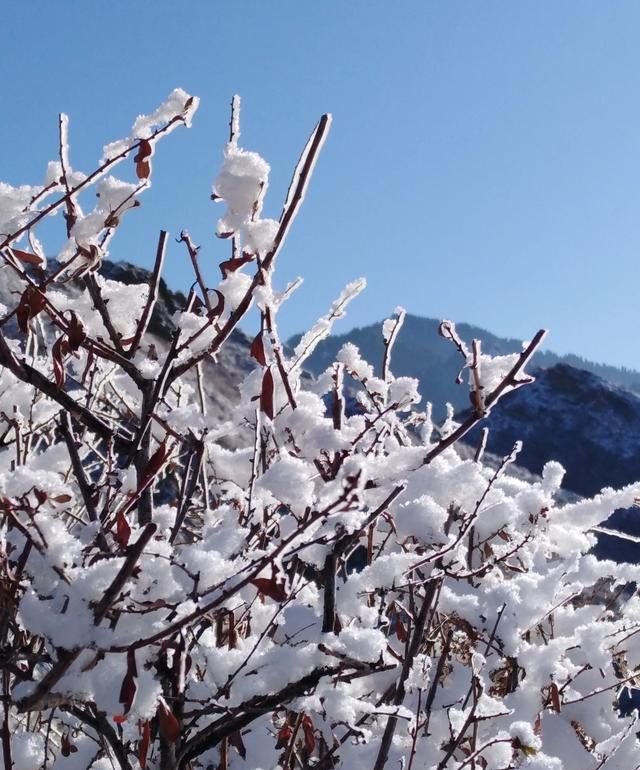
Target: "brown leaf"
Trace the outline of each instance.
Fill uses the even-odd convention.
[[[274,417],[274,382],[270,367],[264,371],[260,396],[260,408],[272,421]]]
[[[177,741],[180,736],[180,727],[178,721],[164,699],[160,699],[156,713],[160,733],[164,740],[171,742]]]
[[[69,348],[71,352],[77,351],[86,337],[86,333],[82,322],[73,310],[69,310],[70,318],[67,334]]]
[[[70,351],[69,343],[66,336],[60,336],[52,346],[52,356],[54,371],[54,376],[57,387],[61,389],[64,385],[65,379],[65,373],[63,359]]]
[[[251,582],[262,594],[279,602],[285,601],[288,595],[285,589],[284,579],[281,583],[277,583],[274,577],[270,578],[261,578],[257,577],[252,579]]]
[[[61,752],[62,756],[67,757],[72,753],[74,753],[78,751],[77,747],[71,743],[68,731],[61,736]]]
[[[407,631],[403,623],[399,614],[396,614],[396,624],[395,628],[397,637],[400,642],[404,644],[407,640],[408,636]]]
[[[72,496],[68,494],[61,494],[56,496],[52,496],[50,499],[55,502],[58,503],[63,503],[70,502],[72,498]]]
[[[126,715],[130,710],[136,694],[137,686],[136,682],[137,676],[137,669],[134,650],[129,650],[127,654],[127,670],[121,686],[119,701],[124,707],[123,711]]]
[[[127,520],[123,509],[121,509],[116,516],[116,533],[115,537],[117,542],[125,548],[128,544],[131,532],[130,526]]]
[[[16,314],[19,327],[22,332],[26,334],[28,332],[29,322],[39,314],[43,310],[46,305],[46,300],[43,292],[33,286],[28,286],[23,293],[19,304],[16,310]]]
[[[223,293],[216,289],[212,291],[214,291],[216,295],[217,299],[216,305],[208,312],[208,318],[210,319],[218,316],[222,314],[224,310],[225,304],[225,299]]]
[[[302,719],[301,725],[304,733],[305,745],[310,754],[314,751],[316,744],[316,740],[314,732],[314,726],[310,716],[305,714]]]
[[[253,261],[251,256],[244,255],[237,258],[232,258],[219,264],[222,274],[222,278],[227,278],[228,274],[234,272],[247,263]],[[232,235],[233,233],[228,234]]]
[[[253,340],[250,347],[250,356],[254,358],[257,362],[263,366],[267,365],[264,347],[263,336],[260,332]]]
[[[134,161],[136,165],[136,174],[139,179],[144,180],[148,179],[151,173],[151,164],[150,159],[153,154],[153,147],[150,141],[146,139],[142,139],[140,142],[138,152],[134,158]]]
[[[48,496],[47,492],[36,487],[34,487],[33,491],[35,496],[37,500],[40,505],[44,504],[48,500]]]
[[[140,725],[141,739],[139,747],[138,756],[139,763],[142,769],[142,770],[146,770],[147,756],[150,743],[151,733],[150,725],[149,721],[146,721]]]
[[[561,713],[561,702],[559,690],[557,684],[553,681],[550,686],[550,693],[553,710],[557,713]]]
[[[11,248],[11,253],[19,260],[23,263],[37,266],[41,266],[45,264],[45,260],[41,257],[33,253],[14,248]]]
[[[275,748],[278,749],[282,749],[286,747],[292,734],[292,730],[291,726],[287,722],[280,729],[277,735],[277,742]]]
[[[139,488],[145,487],[151,479],[153,479],[162,468],[167,458],[169,451],[166,438],[159,446],[149,460],[149,461],[142,473],[139,482]]]

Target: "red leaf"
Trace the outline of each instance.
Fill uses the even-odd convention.
[[[301,725],[304,733],[305,745],[310,754],[314,751],[316,744],[316,740],[314,732],[314,726],[310,716],[305,714],[302,719]]]
[[[129,712],[136,694],[137,686],[136,682],[137,676],[137,668],[135,658],[135,651],[129,650],[127,654],[127,670],[121,686],[119,701],[124,707],[124,715]]]
[[[11,253],[19,260],[25,264],[40,266],[44,265],[45,262],[43,258],[33,253],[14,248],[11,248]]]
[[[139,481],[139,489],[143,488],[148,484],[150,480],[154,478],[163,466],[168,455],[168,449],[166,439],[159,446],[149,460],[141,475],[141,479]]]
[[[209,312],[207,317],[212,318],[221,315],[224,310],[225,303],[225,299],[223,294],[219,290],[215,289],[214,291],[217,297],[217,303]]]
[[[536,717],[536,719],[534,723],[534,734],[538,736],[541,735],[542,730],[541,715],[539,712]]]
[[[141,724],[141,738],[138,755],[138,759],[142,770],[146,770],[147,756],[150,743],[151,733],[149,720]]]
[[[65,355],[69,354],[69,344],[66,336],[62,336],[57,339],[52,348],[52,356],[54,371],[54,376],[57,387],[62,388],[65,381],[65,373],[63,361]]]
[[[266,368],[263,378],[260,397],[260,408],[272,421],[274,417],[274,380],[270,368]]]
[[[285,601],[288,595],[285,589],[284,579],[280,584],[276,582],[275,578],[258,578],[260,577],[251,579],[251,582],[262,594],[271,598],[279,602]]]
[[[407,631],[403,623],[399,614],[396,614],[396,625],[395,629],[398,640],[402,643],[406,643],[408,636]]]
[[[557,684],[553,681],[550,686],[550,692],[552,705],[555,712],[560,713],[561,709],[561,703],[559,690]]]
[[[148,179],[151,173],[151,164],[150,159],[153,154],[153,147],[150,141],[146,139],[142,139],[140,142],[138,152],[134,158],[134,161],[136,165],[136,174],[139,179],[144,180]]]
[[[291,726],[287,723],[278,731],[277,738],[276,749],[282,749],[286,747],[292,734],[292,730]]]
[[[259,333],[253,340],[250,347],[250,355],[263,366],[266,366],[266,362],[264,346],[263,337],[262,333]]]
[[[121,509],[116,516],[116,533],[115,537],[117,542],[124,547],[127,546],[130,538],[131,530],[125,515],[124,510]]]
[[[48,495],[46,491],[38,489],[36,486],[33,490],[35,496],[37,500],[40,505],[44,504],[48,500]]]
[[[68,344],[71,352],[77,351],[86,337],[86,333],[83,325],[74,310],[69,310],[70,318],[68,332],[67,331]]]
[[[62,756],[67,757],[72,753],[74,753],[78,751],[77,747],[71,743],[68,731],[61,736],[61,752]]]
[[[237,258],[232,258],[219,264],[222,274],[222,278],[227,278],[228,274],[234,272],[247,263],[253,261],[251,256],[244,255]],[[223,237],[220,234],[219,237]]]
[[[50,499],[55,502],[58,503],[65,503],[71,501],[72,497],[68,494],[59,494],[61,495],[52,496]]]
[[[176,742],[180,736],[180,727],[178,721],[173,713],[164,700],[161,698],[158,704],[156,715],[158,720],[158,725],[161,736],[166,740],[170,742]]]
[[[40,290],[33,286],[28,286],[23,293],[19,304],[16,310],[16,314],[19,327],[22,332],[26,334],[29,327],[29,322],[39,314],[43,310],[46,305],[46,300],[44,295]]]

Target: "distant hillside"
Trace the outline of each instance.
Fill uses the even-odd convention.
[[[391,368],[395,374],[415,377],[420,381],[423,398],[433,403],[435,416],[442,419],[446,402],[451,402],[457,410],[468,408],[468,389],[466,385],[456,385],[455,380],[462,360],[453,345],[438,334],[439,320],[408,315],[394,347]],[[381,324],[375,324],[362,328],[356,328],[342,335],[330,337],[322,342],[304,365],[316,375],[321,372],[334,361],[336,354],[345,342],[351,342],[358,346],[363,356],[378,369],[382,361],[383,347]],[[624,368],[595,363],[572,354],[561,356],[547,351],[536,354],[529,369],[537,367],[548,368],[560,363],[588,371],[611,383],[640,395],[640,372]],[[484,352],[493,355],[502,355],[522,350],[520,340],[501,338],[481,328],[464,323],[456,324],[459,335],[468,343],[474,338],[481,339]],[[301,336],[297,335],[289,340],[289,346],[294,346]]]

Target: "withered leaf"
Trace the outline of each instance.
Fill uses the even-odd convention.
[[[150,159],[153,153],[153,147],[150,141],[146,139],[142,139],[139,144],[138,152],[134,158],[136,170],[136,174],[139,179],[144,180],[148,179],[151,173],[151,164]]]
[[[26,334],[28,332],[29,322],[39,314],[43,310],[46,305],[46,300],[42,291],[33,286],[28,286],[23,293],[19,304],[16,310],[16,315],[19,327],[22,332]]]
[[[310,716],[305,714],[302,719],[301,725],[304,733],[305,745],[309,753],[314,751],[316,744],[316,740],[314,732],[314,726]]]
[[[266,366],[266,360],[264,347],[263,336],[260,332],[253,340],[250,347],[250,355],[259,363],[263,366]]]
[[[124,706],[124,715],[129,712],[136,694],[137,686],[136,682],[137,676],[137,669],[134,650],[129,650],[127,654],[127,670],[121,686],[119,701]]]
[[[279,602],[285,601],[287,597],[287,593],[285,589],[284,581],[277,583],[274,577],[270,578],[262,578],[258,577],[252,579],[251,582],[262,594]]]
[[[227,260],[220,263],[220,268],[223,278],[227,278],[228,274],[234,272],[247,263],[253,261],[251,256],[244,255],[240,257]]]
[[[170,742],[176,742],[180,736],[180,727],[178,721],[164,699],[160,699],[157,709],[156,714],[158,721],[158,725],[161,736],[166,740]]]
[[[44,259],[36,254],[15,248],[11,248],[11,253],[20,261],[25,264],[40,266],[44,265],[45,261]]]
[[[270,368],[267,368],[264,373],[261,389],[260,398],[260,405],[261,411],[265,414],[273,421],[274,415],[274,382],[272,373]]]
[[[216,289],[214,291],[216,295],[217,299],[216,306],[212,307],[208,314],[208,317],[211,318],[221,315],[224,310],[225,304],[225,299],[223,293]]]
[[[142,723],[140,728],[141,732],[141,737],[138,754],[138,759],[142,770],[146,770],[147,757],[151,736],[150,721],[146,721]]]
[[[124,511],[121,508],[116,517],[116,532],[115,539],[121,546],[126,547],[129,541],[131,533],[131,528],[126,518]]]

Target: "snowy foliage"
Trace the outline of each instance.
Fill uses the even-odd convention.
[[[543,335],[538,334],[519,356],[491,360],[475,340],[468,348],[448,321],[440,329],[458,348],[469,373],[473,412],[466,422],[434,426],[429,413],[414,410],[420,399],[416,381],[391,374],[391,350],[404,318],[402,307],[383,325],[384,361],[366,363],[353,345],[309,388],[302,376],[304,360],[365,282],[352,282],[288,358],[278,336],[275,316],[294,289],[273,290],[275,258],[301,204],[331,120],[323,115],[301,155],[279,221],[260,219],[270,166],[258,155],[239,148],[239,100],[234,100],[231,136],[213,189],[224,207],[216,233],[232,240],[219,287],[204,286],[198,266],[198,248],[182,233],[195,269],[196,285],[177,319],[174,337],[161,346],[147,335],[168,239],[162,232],[148,286],[125,287],[97,273],[121,218],[150,182],[152,148],[170,129],[189,124],[198,100],[177,89],[154,114],[136,119],[130,138],[108,145],[97,170],[85,175],[71,169],[66,117],[60,120],[60,158],[49,165],[45,186],[0,187],[0,279],[16,302],[0,318],[0,450],[2,749],[5,767],[20,770],[263,768],[468,770],[638,768],[635,716],[621,712],[620,697],[635,684],[640,655],[640,601],[631,588],[640,578],[640,568],[597,561],[590,553],[595,525],[640,494],[638,485],[565,506],[556,503],[563,469],[550,462],[540,483],[528,484],[505,473],[519,447],[496,470],[458,455],[455,444],[494,407],[501,395],[530,381],[523,370]],[[208,413],[203,371],[255,301],[262,321],[250,349],[256,368],[246,377],[235,412],[223,426]],[[37,231],[42,218],[61,212],[68,240],[47,270]],[[91,184],[100,197],[93,213],[83,214],[77,196]],[[117,163],[129,163],[133,182],[107,175]],[[357,409],[345,409],[348,392],[357,387]]]

